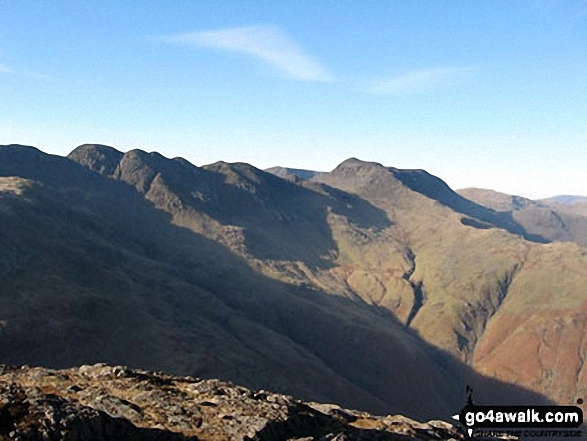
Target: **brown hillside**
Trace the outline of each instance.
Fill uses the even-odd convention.
[[[287,392],[303,398],[340,403],[344,406],[424,417],[448,415],[462,406],[465,383],[473,385],[480,400],[540,402],[542,397],[474,373],[468,362],[491,377],[501,377],[497,367],[477,363],[477,356],[506,305],[526,309],[523,299],[533,294],[540,305],[550,286],[557,286],[569,301],[544,303],[546,308],[560,307],[563,315],[574,314],[584,298],[581,247],[564,244],[553,252],[493,211],[454,196],[442,181],[423,172],[402,171],[356,160],[346,161],[331,173],[318,175],[309,181],[290,182],[245,164],[218,163],[205,167],[136,150],[123,154],[105,146],[85,145],[63,158],[47,155],[35,149],[19,146],[0,147],[0,175],[7,190],[0,193],[0,220],[10,234],[0,236],[3,302],[0,307],[0,360],[61,367],[100,361],[165,370],[180,374],[225,378],[252,387]],[[561,384],[556,392],[519,374],[517,383],[557,399],[575,395],[585,383]],[[551,277],[544,290],[528,268]],[[569,256],[565,271],[558,274],[558,252]],[[523,341],[530,341],[529,331],[518,322]],[[521,367],[513,360],[502,367],[517,372]]]

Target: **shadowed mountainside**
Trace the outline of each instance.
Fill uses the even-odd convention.
[[[199,168],[182,159],[134,150],[124,154],[106,146],[84,145],[65,158],[45,154],[31,147],[0,146],[0,221],[11,234],[0,234],[1,303],[0,308],[0,360],[15,364],[38,364],[61,367],[101,361],[206,377],[222,377],[251,387],[285,391],[300,397],[380,412],[404,413],[422,418],[445,416],[462,405],[465,382],[473,386],[479,399],[497,402],[541,402],[544,398],[489,377],[510,381],[563,402],[585,389],[585,378],[567,367],[582,368],[580,336],[585,322],[585,254],[583,248],[570,244],[534,243],[474,215],[469,205],[455,212],[446,189],[434,195],[427,186],[438,178],[413,183],[419,176],[356,160],[346,161],[330,173],[292,183],[244,164],[218,163]],[[543,346],[562,331],[571,344],[536,353],[529,340]],[[508,339],[515,338],[516,357],[525,357],[531,368],[522,368],[517,358],[508,359]],[[480,376],[470,368],[471,364],[487,376]],[[555,364],[567,360],[564,370]]]

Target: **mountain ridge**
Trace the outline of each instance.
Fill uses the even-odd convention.
[[[73,151],[69,159],[39,154],[31,164],[0,146],[0,176],[23,178],[22,187],[33,186],[38,194],[14,199],[0,192],[0,215],[6,225],[30,225],[12,237],[0,236],[1,268],[20,267],[1,285],[11,300],[0,309],[0,319],[9,323],[0,330],[0,356],[18,365],[31,359],[31,353],[17,351],[14,342],[25,339],[25,329],[40,342],[49,343],[42,333],[59,337],[60,326],[99,342],[103,359],[91,359],[70,337],[65,356],[58,362],[58,350],[37,357],[38,363],[53,365],[103,361],[221,377],[257,388],[269,388],[361,408],[393,410],[420,416],[444,414],[461,404],[465,383],[472,385],[483,399],[544,402],[545,398],[565,403],[585,389],[585,378],[571,384],[572,369],[556,370],[553,363],[562,357],[580,367],[579,352],[585,298],[582,247],[563,243],[543,244],[528,240],[482,218],[456,211],[446,201],[446,187],[438,194],[428,191],[441,180],[354,159],[331,173],[296,182],[286,181],[248,165],[219,163],[199,168],[184,160],[138,151],[121,154],[90,145]],[[558,319],[574,343],[542,356],[529,377],[516,362],[509,361],[499,323],[519,337],[516,346],[519,356],[533,362],[538,358],[527,343],[541,327],[547,336],[556,331]],[[52,304],[68,305],[65,322],[40,324],[33,319]],[[137,311],[127,341],[119,341],[104,325],[123,332],[123,319],[118,309]],[[16,250],[33,241],[35,252],[20,258]],[[554,263],[566,255],[562,272]],[[53,348],[61,346],[58,338],[50,342]],[[577,326],[563,321],[572,316]],[[548,293],[559,291],[558,300]],[[526,320],[511,321],[527,314]]]

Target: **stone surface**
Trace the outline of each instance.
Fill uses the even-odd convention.
[[[463,432],[451,424],[440,421],[420,423],[402,416],[374,416],[368,413],[345,409],[333,404],[306,403],[287,396],[264,391],[253,391],[230,383],[212,379],[205,380],[188,377],[175,377],[160,373],[99,364],[64,370],[8,366],[0,366],[0,440],[47,440],[54,441],[121,440],[257,440],[261,441],[294,440],[327,440],[331,441],[356,440],[464,440]]]

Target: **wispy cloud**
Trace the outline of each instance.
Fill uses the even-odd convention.
[[[248,26],[209,31],[192,32],[169,35],[160,37],[165,42],[198,47],[206,47],[242,53],[256,57],[274,66],[288,77],[296,80],[326,82],[334,79],[323,66],[315,59],[303,51],[294,40],[289,37],[278,28],[273,26]]]
[[[369,92],[375,94],[404,95],[425,92],[439,86],[449,84],[459,78],[471,73],[475,68],[471,66],[463,67],[447,67],[419,70],[411,71],[399,76],[374,81],[368,88]]]

